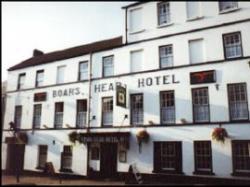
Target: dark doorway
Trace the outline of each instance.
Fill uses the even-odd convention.
[[[117,175],[117,144],[115,143],[102,143],[101,146],[100,169],[101,177],[106,178],[115,178]]]
[[[11,174],[15,174],[18,170],[19,173],[23,171],[24,163],[24,159],[25,145],[23,144],[8,144],[7,153],[7,163],[6,168],[7,172]]]

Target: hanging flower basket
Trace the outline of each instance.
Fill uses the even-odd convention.
[[[217,140],[215,141],[220,141],[224,143],[226,137],[227,139],[228,135],[228,134],[225,128],[224,128],[218,127],[220,128],[215,128],[212,133],[212,139]]]
[[[79,134],[75,131],[71,132],[68,136],[69,136],[69,141],[75,144],[77,140],[78,142],[79,140]]]
[[[147,143],[149,139],[149,135],[147,131],[145,130],[141,130],[139,131],[138,131],[136,135],[138,144],[139,146],[139,151],[141,154],[141,148],[142,142],[143,142]]]

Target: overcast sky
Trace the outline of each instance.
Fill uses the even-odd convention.
[[[7,69],[16,64],[31,57],[34,49],[38,49],[44,52],[48,52],[76,46],[95,41],[115,37],[123,34],[124,30],[124,10],[120,8],[125,5],[133,3],[134,2],[2,2],[2,74],[2,81],[7,80]]]

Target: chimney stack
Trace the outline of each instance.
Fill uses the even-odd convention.
[[[45,54],[43,52],[37,49],[34,49],[33,52],[33,57],[39,56]]]

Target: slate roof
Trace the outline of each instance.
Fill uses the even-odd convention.
[[[8,71],[11,71],[28,67],[40,65],[55,62],[53,61],[63,60],[75,57],[81,56],[85,54],[88,54],[92,52],[96,52],[100,51],[114,48],[118,47],[122,45],[122,35],[118,37],[114,38],[95,42],[83,45],[65,49],[64,50],[56,51],[39,55],[28,59],[17,64],[9,68]]]

